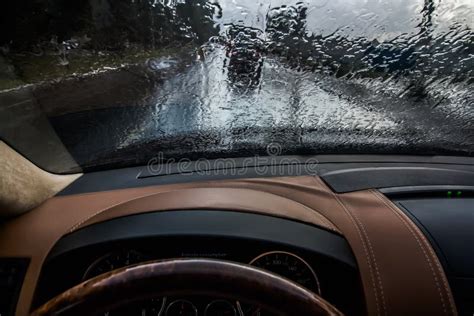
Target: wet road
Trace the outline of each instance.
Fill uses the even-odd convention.
[[[161,153],[166,158],[207,158],[267,155],[267,144],[278,144],[278,154],[284,155],[349,153],[360,154],[425,154],[474,155],[474,96],[472,89],[474,70],[472,0],[438,1],[428,0],[378,1],[353,0],[347,1],[220,0],[208,1],[124,2],[84,9],[84,17],[94,27],[74,31],[75,37],[58,39],[59,29],[48,30],[41,38],[50,39],[35,45],[26,53],[19,48],[0,63],[0,69],[10,69],[8,83],[24,70],[35,80],[31,85],[0,93],[0,137],[44,168],[57,172],[68,172],[142,164]],[[113,29],[129,30],[111,42]],[[251,87],[243,87],[241,77],[252,75]],[[2,47],[2,54],[9,54],[9,44]],[[11,44],[18,40],[7,31]],[[59,26],[65,21],[53,17]],[[135,30],[143,30],[137,38]]]
[[[48,113],[53,126],[72,155],[80,165],[147,163],[143,159],[153,157],[162,152],[165,157],[185,158],[252,156],[256,154],[266,154],[266,146],[270,143],[281,144],[282,154],[359,153],[393,153],[418,154],[469,152],[474,146],[472,97],[467,90],[444,100],[434,107],[431,99],[415,100],[402,94],[403,86],[387,82],[342,79],[293,69],[274,57],[265,57],[260,84],[250,89],[241,89],[229,80],[225,63],[226,54],[222,48],[217,47],[207,55],[204,61],[192,59],[180,60],[165,58],[149,61],[146,69],[148,81],[131,83],[139,71],[131,72],[117,80],[126,80],[127,85],[119,85],[115,82],[108,94],[120,96],[113,102],[104,99],[91,110],[90,90],[98,88],[82,81],[72,81],[70,89],[83,92],[85,98],[74,98],[77,108],[90,108],[86,111],[60,114]],[[123,95],[123,88],[132,91],[133,97]],[[57,100],[54,94],[47,97]],[[150,72],[156,74],[150,79]],[[48,91],[62,91],[56,88]]]

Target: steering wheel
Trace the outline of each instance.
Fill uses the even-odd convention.
[[[279,315],[321,316],[334,315],[343,315],[337,309],[316,294],[289,280],[272,273],[247,265],[220,260],[202,259],[175,259],[162,261],[152,261],[115,270],[89,280],[70,289],[49,301],[32,313],[32,316],[59,315],[76,316],[93,315],[113,309],[134,301],[165,296],[177,296],[202,295],[242,301],[259,307]]]

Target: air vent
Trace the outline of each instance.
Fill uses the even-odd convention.
[[[14,316],[15,312],[15,309],[20,291],[29,261],[29,259],[0,259],[0,316]]]

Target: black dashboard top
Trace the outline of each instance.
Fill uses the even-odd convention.
[[[474,188],[474,157],[420,156],[340,155],[322,155],[318,156],[258,157],[251,160],[245,158],[227,159],[217,162],[209,161],[205,163],[201,161],[187,162],[183,164],[178,163],[161,166],[145,166],[95,172],[85,174],[62,191],[58,195],[67,195],[127,188],[201,181],[247,178],[292,176],[307,175],[318,175],[333,191],[341,193],[372,188],[386,188],[412,186],[469,186]]]

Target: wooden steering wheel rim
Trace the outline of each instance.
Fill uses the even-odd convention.
[[[314,316],[343,315],[338,310],[319,296],[291,281],[269,272],[247,265],[225,261],[206,259],[175,259],[162,261],[153,261],[115,270],[84,282],[70,289],[49,301],[32,313],[32,316],[59,315],[75,316],[92,315],[115,308],[126,303],[155,297],[172,296],[203,295],[243,301],[256,305],[280,315],[301,315]]]

